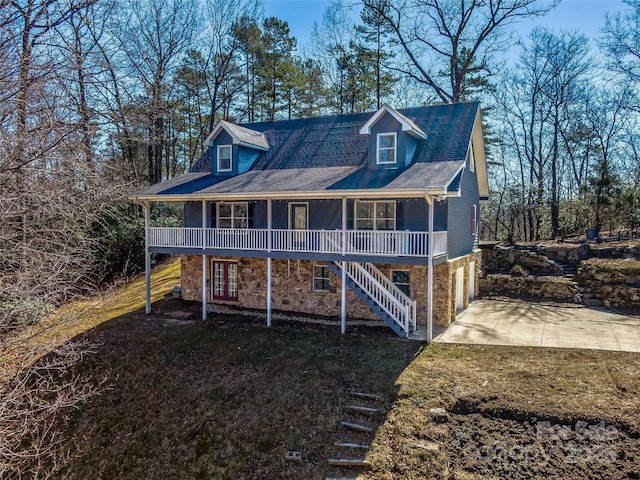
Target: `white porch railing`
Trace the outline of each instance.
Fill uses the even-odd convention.
[[[413,256],[426,257],[429,253],[427,232],[394,231],[346,231],[343,243],[343,230],[293,230],[275,229],[271,230],[271,246],[269,246],[269,229],[195,228],[167,227],[149,227],[149,247],[205,248],[236,250],[276,251],[295,252],[308,252],[332,254],[355,254],[377,256]],[[433,232],[434,256],[447,253],[447,232]]]

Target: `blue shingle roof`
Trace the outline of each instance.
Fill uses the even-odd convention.
[[[373,113],[367,113],[241,124],[242,127],[263,133],[269,145],[269,150],[261,152],[249,171],[234,177],[223,177],[216,179],[210,175],[176,185],[164,183],[144,190],[138,194],[184,194],[200,192],[210,194],[227,192],[248,193],[266,191],[344,190],[363,189],[444,188],[458,172],[466,157],[479,105],[475,102],[435,106],[417,107],[397,110],[426,134],[428,138],[419,141],[412,164],[406,168],[379,170],[367,170],[368,136],[358,133]],[[210,157],[205,153],[187,175],[201,174],[210,172]],[[330,169],[335,176],[330,178],[326,169]]]

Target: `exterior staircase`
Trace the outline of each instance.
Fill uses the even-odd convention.
[[[346,262],[346,283],[362,301],[387,324],[400,338],[408,338],[416,328],[416,303],[405,294],[387,277],[371,263]],[[340,277],[342,273],[342,262],[327,262],[330,269]]]

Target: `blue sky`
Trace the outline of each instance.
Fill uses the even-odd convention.
[[[555,30],[578,30],[592,38],[596,37],[600,29],[604,26],[605,14],[609,12],[613,13],[624,9],[624,4],[618,0],[564,0],[557,8],[545,17],[524,21],[518,24],[516,29],[524,38],[535,25],[544,25]],[[328,4],[327,0],[266,0],[266,16],[275,16],[288,22],[293,36],[297,38],[300,45],[304,45],[307,41],[314,22],[321,23],[323,13]]]

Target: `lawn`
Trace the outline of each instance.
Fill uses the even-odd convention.
[[[120,315],[82,334],[98,346],[77,368],[77,374],[88,381],[107,378],[103,392],[72,413],[66,436],[77,452],[57,478],[190,479],[316,479],[359,474],[361,479],[432,478],[455,479],[506,478],[640,478],[640,405],[637,394],[640,389],[640,355],[614,352],[444,345],[425,345],[398,339],[385,330],[362,330],[341,335],[333,328],[296,324],[268,327],[237,317],[218,317],[202,324],[199,304],[166,298],[154,304],[156,313],[147,317],[141,310]],[[372,445],[366,456],[370,468],[347,469],[328,465],[328,458],[349,454],[334,445],[336,441],[368,442]],[[358,402],[380,409],[371,419],[348,414],[344,407]],[[340,427],[341,421],[358,421],[374,428],[371,434],[352,434]],[[353,390],[379,394],[382,400],[363,403],[350,395]],[[446,408],[449,417],[438,423],[430,411],[435,407]],[[301,452],[302,461],[286,461],[285,454],[290,450]]]
[[[144,315],[144,281],[141,277],[97,299],[70,304],[28,330],[18,340],[1,348],[4,373],[11,371],[10,350],[27,343],[36,358],[68,338],[86,339],[92,347],[74,369],[79,384],[96,384],[101,392],[71,412],[61,434],[71,459],[52,478],[131,479],[319,479],[344,476],[371,479],[591,478],[614,479],[640,478],[640,355],[600,351],[424,344],[400,340],[387,329],[360,329],[341,336],[337,328],[292,324],[270,327],[239,316],[220,316],[200,322],[200,304],[168,298],[172,287],[179,282],[179,264],[174,260],[153,271],[154,314]],[[371,444],[369,450],[360,453],[369,463],[368,468],[345,469],[328,465],[328,458],[359,456],[333,444],[339,441]],[[347,406],[355,403],[380,410],[370,418],[348,413]],[[374,429],[372,433],[356,433],[343,430],[340,421],[359,422]],[[350,394],[357,390],[381,395],[378,401],[358,400]],[[301,452],[301,461],[286,461],[287,450]],[[445,408],[448,415],[440,421],[430,409]]]

